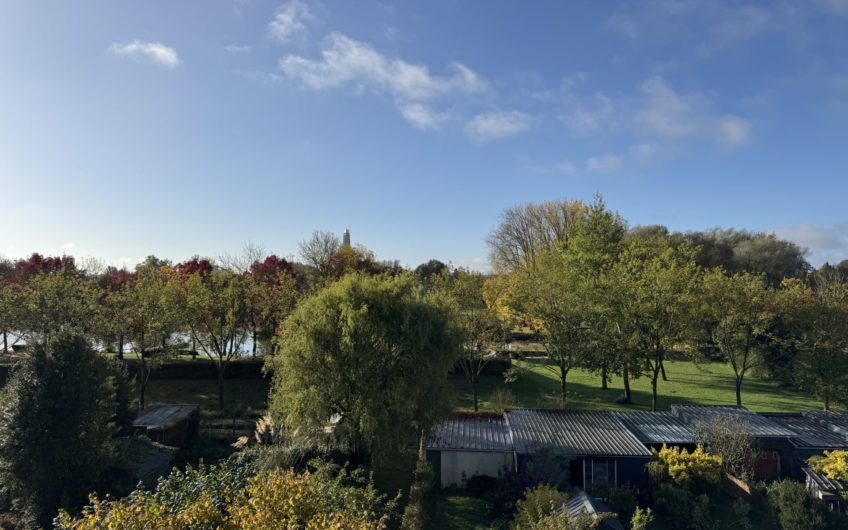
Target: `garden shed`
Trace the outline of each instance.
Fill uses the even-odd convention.
[[[169,446],[182,447],[192,440],[198,435],[200,417],[198,406],[189,404],[157,404],[145,408],[133,422],[133,429],[140,434],[144,434],[155,442]]]
[[[453,415],[437,427],[425,444],[427,459],[433,466],[437,482],[442,488],[451,487],[464,487],[468,479],[478,476],[499,477],[515,469],[515,458],[511,436],[504,419],[503,415],[495,413],[466,413]]]

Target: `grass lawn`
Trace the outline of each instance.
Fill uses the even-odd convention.
[[[669,381],[658,381],[658,410],[667,410],[674,404],[735,405],[735,390],[732,370],[729,365],[716,363],[698,364],[687,361],[666,361],[666,369]],[[511,395],[507,405],[517,407],[559,407],[560,395],[560,380],[542,359],[529,359],[514,362],[523,372],[515,383],[506,384],[501,376],[482,376],[480,383],[480,409],[493,411],[497,408],[491,399],[498,389],[508,390]],[[614,377],[607,390],[601,390],[599,375],[575,369],[569,373],[567,384],[568,408],[611,410],[650,410],[651,398],[650,380],[646,377],[630,381],[634,404],[620,405],[614,401],[623,393],[621,378]],[[822,402],[770,381],[748,374],[742,388],[742,404],[754,411],[796,411],[822,408]],[[450,380],[456,391],[456,408],[462,410],[474,409],[469,385],[463,375],[453,375]]]
[[[225,409],[221,412],[218,401],[218,384],[216,379],[165,379],[157,380],[154,373],[147,387],[146,402],[151,403],[188,403],[200,405],[202,423],[219,423],[235,419],[242,423],[247,422],[252,423],[266,412],[270,382],[266,379],[225,379],[224,388]]]

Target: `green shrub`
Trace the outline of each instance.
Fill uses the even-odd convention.
[[[604,496],[610,509],[617,514],[622,521],[630,521],[638,507],[638,502],[635,489],[628,485],[610,487]]]
[[[432,499],[431,494],[435,476],[431,463],[424,461],[418,461],[414,473],[414,479],[410,489],[408,503],[404,511],[401,522],[401,530],[422,530],[425,526],[431,509]]]
[[[782,530],[809,530],[829,528],[831,518],[825,505],[810,495],[803,484],[786,479],[773,483],[768,489],[768,498],[771,509],[776,513],[778,523]]]
[[[652,510],[649,508],[645,510],[637,506],[630,520],[630,530],[647,530],[654,520],[654,516]]]
[[[550,485],[540,485],[535,488],[525,490],[523,498],[516,503],[516,511],[512,527],[516,529],[529,528],[546,516],[552,513],[558,508],[562,507],[569,496]]]

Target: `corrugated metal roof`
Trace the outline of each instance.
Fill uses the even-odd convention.
[[[693,426],[680,417],[670,412],[654,412],[634,411],[632,412],[615,412],[614,414],[623,422],[625,426],[633,432],[642,443],[649,444],[658,444],[662,443],[673,444],[690,444],[695,443]]]
[[[608,412],[598,411],[545,410],[523,409],[510,409],[505,414],[507,424],[511,432],[516,451],[520,453],[532,453],[544,448],[567,455],[649,456],[652,454],[635,435],[629,431],[619,419]]]
[[[817,487],[821,490],[833,492],[843,490],[844,486],[838,481],[832,479],[822,474],[816,472],[810,468],[804,467],[802,470]]]
[[[425,449],[484,451],[511,452],[513,448],[512,438],[503,416],[497,417],[493,415],[455,416],[443,422],[435,429],[425,444]]]
[[[843,435],[848,436],[848,412],[816,411],[810,411],[808,412],[802,413],[807,417],[815,420],[827,426],[828,429]]]
[[[848,448],[848,435],[841,434],[831,429],[824,423],[812,417],[799,413],[765,413],[764,416],[794,431],[798,436],[792,440],[797,447],[820,448]]]
[[[744,422],[750,427],[752,435],[756,437],[793,437],[797,434],[790,429],[773,421],[768,418],[750,411],[743,406],[709,406],[687,405],[672,405],[671,411],[695,426],[700,422],[707,422],[717,417],[732,417]]]
[[[585,491],[581,491],[566,501],[565,505],[560,509],[567,511],[571,517],[576,518],[584,513],[590,517],[593,521],[598,519],[599,514],[609,513],[613,513],[603,502],[596,498],[588,495]],[[625,530],[618,517],[610,516],[602,520],[601,524],[601,528],[613,530]]]

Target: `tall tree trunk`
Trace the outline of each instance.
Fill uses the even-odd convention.
[[[626,362],[623,368],[623,377],[624,395],[622,403],[628,404],[632,403],[632,395],[630,386],[629,373],[629,368]]]
[[[655,373],[652,378],[651,385],[652,383],[652,411],[655,412],[657,411],[657,384],[658,374]]]
[[[3,352],[4,354],[8,353],[8,333],[5,329],[3,332],[3,348],[4,346]]]
[[[663,381],[667,382],[668,380],[665,369],[664,362],[664,356],[661,356],[660,359],[659,364]]]
[[[224,373],[225,367],[223,363],[220,363],[219,366],[218,380],[219,400],[219,406],[220,410],[224,410]]]
[[[420,431],[419,442],[418,457],[419,461],[423,462],[426,460],[425,443],[425,432],[423,429]]]
[[[737,376],[736,379],[735,383],[736,393],[736,402],[737,406],[741,406],[742,404],[741,393],[741,386],[742,382],[740,377]]]
[[[141,360],[140,365],[139,388],[139,411],[143,410],[145,406],[145,398],[146,376],[146,362],[144,357],[144,353],[142,350],[140,358]]]
[[[608,380],[607,373],[608,369],[607,364],[605,361],[602,365],[601,374],[602,380],[601,387],[604,391],[608,389]]]
[[[256,357],[256,353],[257,345],[256,347],[257,337],[257,332],[255,326],[252,331],[252,357],[254,358]]]
[[[567,403],[566,390],[566,386],[568,370],[561,365],[560,367],[561,375],[561,398],[563,407],[565,407]]]
[[[117,357],[119,360],[123,360],[124,339],[124,335],[120,335],[118,339]]]

